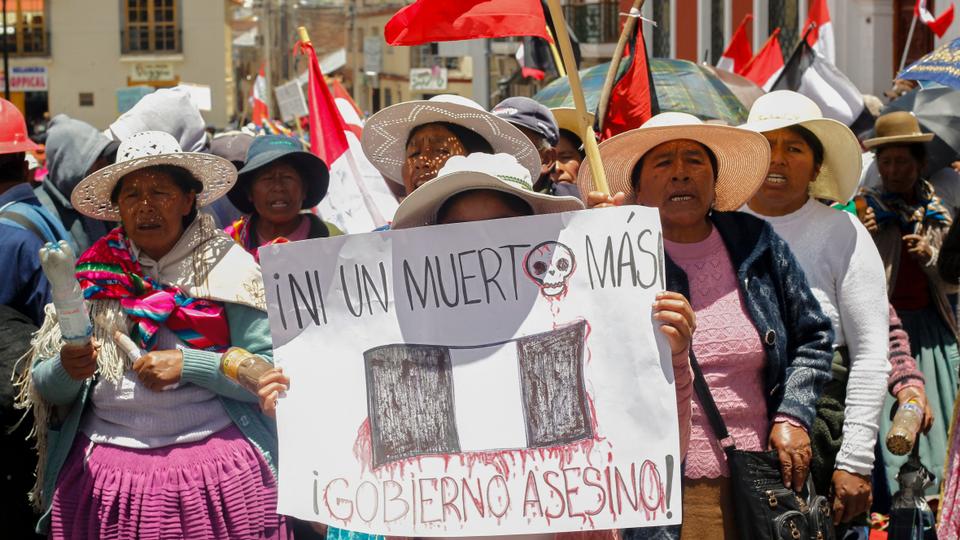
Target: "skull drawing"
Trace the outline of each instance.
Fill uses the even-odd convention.
[[[568,287],[568,280],[576,268],[575,258],[571,250],[563,244],[553,241],[547,241],[536,246],[527,253],[524,260],[524,268],[527,276],[539,286],[543,295],[547,297],[561,297],[566,294]]]

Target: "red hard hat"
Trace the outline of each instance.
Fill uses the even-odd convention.
[[[5,99],[0,98],[0,154],[7,154],[25,152],[39,149],[39,145],[30,140],[27,134],[26,124],[23,116],[17,107]]]

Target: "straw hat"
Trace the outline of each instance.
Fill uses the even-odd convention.
[[[573,133],[580,137],[580,129],[577,117],[576,108],[564,107],[550,109],[553,114],[559,128]],[[595,121],[595,115],[592,113],[588,113],[588,125],[593,125]]]
[[[883,145],[900,143],[904,144],[927,143],[934,139],[934,133],[922,133],[918,120],[911,112],[903,111],[897,111],[881,115],[877,120],[875,126],[875,137],[866,140],[862,143],[868,150]]]
[[[768,170],[770,149],[766,138],[759,134],[738,128],[704,123],[692,114],[669,112],[660,114],[652,118],[640,128],[621,133],[599,144],[601,158],[611,193],[624,192],[631,203],[636,197],[632,186],[632,173],[637,164],[648,151],[663,143],[674,140],[692,140],[704,145],[712,151],[717,160],[714,208],[719,211],[737,210],[750,199],[765,179]],[[595,190],[588,157],[580,167],[577,183],[583,195]]]
[[[536,215],[565,212],[584,209],[583,203],[575,197],[565,196],[554,196],[533,192],[530,173],[510,154],[497,154],[474,153],[468,156],[452,156],[441,169],[436,178],[426,183],[404,199],[396,211],[392,229],[402,229],[436,224],[438,210],[448,199],[462,192],[474,190],[494,190],[516,196],[528,203]]]
[[[820,142],[824,150],[823,162],[818,177],[810,186],[809,192],[811,196],[843,203],[849,201],[857,192],[861,171],[861,148],[856,136],[844,123],[824,117],[818,105],[806,96],[793,91],[782,90],[771,92],[758,98],[751,108],[747,122],[741,128],[760,133],[772,131],[793,126],[800,126],[810,131]]]
[[[119,208],[110,199],[113,189],[122,177],[135,171],[159,165],[170,165],[184,168],[203,185],[203,190],[196,195],[196,203],[199,208],[208,205],[228,192],[236,181],[237,171],[231,162],[210,154],[183,152],[177,140],[169,133],[157,131],[145,131],[134,135],[122,141],[118,150],[116,163],[94,173],[81,180],[71,194],[71,202],[74,208],[83,215],[99,220],[120,221]]]
[[[440,95],[429,99],[403,102],[383,109],[368,119],[364,126],[362,137],[362,148],[369,161],[387,178],[395,182],[401,182],[406,143],[412,130],[421,125],[437,122],[444,122],[459,125],[476,133],[490,144],[494,152],[514,155],[521,164],[528,169],[533,177],[539,177],[541,166],[539,152],[525,135],[508,122],[486,111],[478,104],[469,99],[454,95]]]

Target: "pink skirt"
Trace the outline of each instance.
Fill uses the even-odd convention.
[[[94,444],[80,432],[59,475],[53,501],[50,539],[60,539],[291,539],[293,534],[288,529],[285,517],[276,514],[277,498],[276,482],[265,460],[234,425],[201,441],[153,449],[139,450],[104,444]]]

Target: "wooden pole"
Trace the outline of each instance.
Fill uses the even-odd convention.
[[[598,106],[598,117],[600,130],[602,131],[609,102],[611,92],[623,57],[623,53],[636,25],[645,0],[634,0],[630,13],[625,22],[617,43],[602,89]]]
[[[556,46],[556,38],[550,30],[549,24],[546,29],[548,35],[552,37],[552,41],[547,41],[556,66],[559,78],[567,75],[562,58]]]
[[[609,188],[606,181],[595,133],[588,119],[589,115],[586,108],[584,95],[578,71],[576,67],[575,57],[561,8],[560,0],[547,0],[551,17],[558,34],[557,39],[565,66],[574,66],[574,69],[568,70],[568,78],[576,109],[580,133],[589,162],[593,179],[594,188],[609,195]]]

